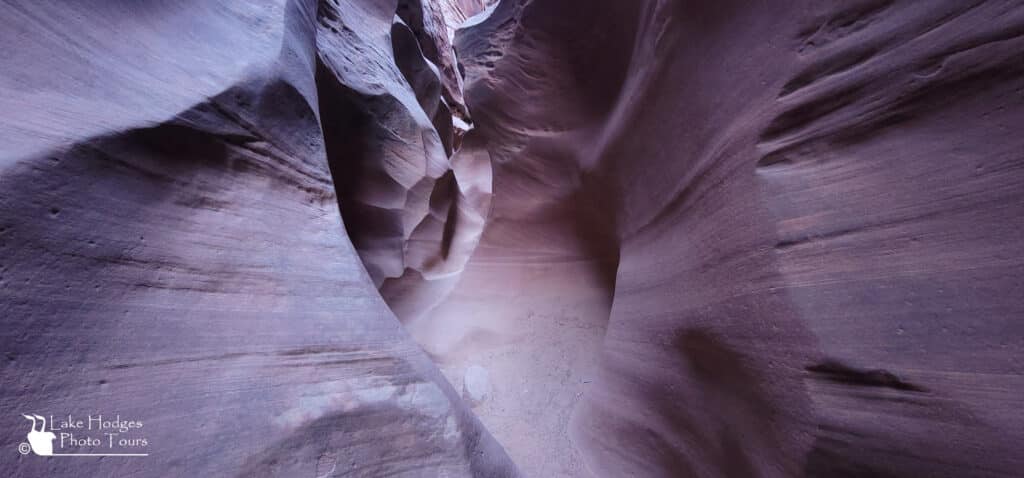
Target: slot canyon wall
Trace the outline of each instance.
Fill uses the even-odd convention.
[[[0,297],[2,357],[0,468],[9,476],[351,476],[1010,477],[1024,469],[1024,135],[1024,2],[1017,0],[788,0],[775,2],[659,0],[335,0],[10,2],[0,3],[0,168]],[[16,452],[34,423],[22,414],[52,416],[102,414],[143,421],[147,457],[49,458]]]
[[[427,276],[444,272],[436,262],[444,241],[454,262],[463,237],[445,238],[433,215],[451,203],[473,197],[473,180],[455,184],[446,152],[454,136],[450,111],[462,105],[440,100],[460,91],[438,73],[453,63],[426,62],[408,24],[397,15],[398,3],[373,0],[230,2],[194,1],[154,2],[3,2],[0,144],[0,292],[2,359],[0,466],[3,476],[516,476],[516,467],[404,329],[375,290],[398,261]],[[43,415],[53,431],[62,417],[101,416],[142,422],[143,427],[120,436],[147,440],[147,447],[69,446],[70,438],[108,438],[97,431],[79,430],[52,443],[56,453],[148,452],[146,457],[43,457],[17,452],[34,426],[23,414]],[[396,242],[422,244],[406,257]],[[361,211],[378,207],[372,221],[361,221]]]

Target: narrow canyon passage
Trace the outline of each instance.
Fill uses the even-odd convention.
[[[391,30],[396,64],[438,133],[453,131],[451,114],[474,126],[470,131],[453,130],[459,148],[444,147],[452,171],[434,179],[429,170],[444,164],[444,156],[428,142],[406,142],[401,138],[379,145],[365,140],[387,130],[398,131],[407,124],[393,122],[394,106],[362,106],[357,93],[324,87],[333,75],[321,73],[320,105],[340,209],[348,232],[386,301],[414,338],[431,357],[484,423],[528,476],[584,476],[583,462],[568,433],[572,411],[596,376],[600,348],[610,311],[618,252],[610,222],[597,203],[601,196],[584,189],[578,166],[520,132],[524,144],[506,145],[515,151],[495,152],[500,143],[491,139],[499,127],[485,113],[457,102],[464,94],[461,76],[448,79],[432,66],[401,68],[411,64],[431,65],[458,64],[453,48],[435,43],[438,33],[423,19],[432,17],[430,4],[399,2],[399,23]],[[532,126],[547,128],[547,138],[573,134],[574,125],[561,127],[538,120]],[[427,178],[418,176],[422,163],[415,159],[421,148],[427,152]],[[394,98],[410,97],[405,85],[398,82],[390,86]],[[396,165],[387,161],[391,154],[408,162]],[[422,205],[423,219],[408,219]],[[426,11],[416,18],[405,11]],[[473,385],[473,370],[482,374]],[[471,68],[467,80],[477,81]]]
[[[1012,477],[1024,467],[1024,240],[1024,0],[787,0],[778,2],[651,0],[326,0],[71,2],[10,0],[0,7],[0,204],[0,429],[0,470],[4,476],[953,477]],[[68,424],[100,415],[143,423],[115,440]],[[34,416],[45,416],[57,456],[48,456]]]

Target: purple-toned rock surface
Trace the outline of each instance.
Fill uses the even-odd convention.
[[[0,429],[0,470],[11,476],[428,476],[533,477],[1014,477],[1024,469],[1024,76],[1024,0],[782,0],[773,2],[646,0],[276,0],[249,2],[152,2],[7,1],[0,9],[0,247]],[[54,418],[102,414],[142,421],[146,457],[45,457],[18,453],[34,422],[23,413]]]
[[[7,476],[510,476],[516,468],[422,351],[409,338],[373,286],[376,273],[404,260],[428,274],[442,267],[430,262],[438,252],[444,227],[431,225],[434,204],[454,201],[458,193],[441,138],[417,100],[439,102],[439,89],[420,99],[391,52],[397,2],[344,0],[332,2],[7,2],[0,6],[0,36],[5,47],[0,84],[0,294],[2,359],[0,470]],[[147,446],[113,451],[149,453],[146,457],[42,457],[17,453],[32,425],[22,414],[122,417],[143,422],[143,428],[122,436],[147,439]],[[361,262],[338,213],[338,193],[344,207],[363,203],[395,209],[398,229],[381,232],[388,241],[421,242],[412,261],[390,248]],[[55,453],[112,452],[102,447],[56,445]],[[366,156],[349,154],[344,138],[361,140]],[[377,214],[376,224],[392,225],[392,215]],[[106,437],[96,430],[75,436]]]
[[[465,22],[471,18],[479,14],[491,6],[498,2],[498,0],[436,0],[436,4],[440,7],[446,23],[449,27],[450,33],[462,27]]]
[[[529,475],[627,476],[1016,476],[1024,466],[1024,324],[1024,240],[1024,168],[1024,5],[1018,1],[695,2],[507,1],[457,35],[456,48],[467,72],[466,95],[481,140],[494,161],[494,205],[480,245],[460,283],[424,327],[411,329],[436,354],[455,362],[446,373],[454,383],[463,364],[481,363],[490,369],[496,407],[477,409],[483,421]],[[532,430],[516,429],[507,409],[529,417]]]

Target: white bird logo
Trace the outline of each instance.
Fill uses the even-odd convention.
[[[57,436],[53,433],[46,430],[46,422],[45,418],[39,415],[27,415],[23,414],[23,417],[32,421],[32,430],[27,434],[28,443],[31,447],[31,451],[40,456],[53,456],[53,441]],[[36,422],[37,418],[41,423],[40,429],[36,431]],[[28,450],[22,448],[21,451],[27,454]]]

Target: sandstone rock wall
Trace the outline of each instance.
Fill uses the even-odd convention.
[[[436,124],[452,124],[442,107],[436,71],[412,58],[420,50],[415,41],[393,48],[406,27],[395,21],[397,2],[336,0],[263,2],[5,2],[0,8],[0,35],[6,51],[0,70],[0,334],[3,350],[0,396],[3,476],[514,476],[515,467],[421,350],[408,337],[373,285],[388,273],[415,266],[426,275],[436,273],[445,222],[463,199]],[[44,458],[14,452],[30,427],[22,413],[50,416],[99,414],[143,421],[148,457]],[[342,225],[338,198],[344,212],[362,205],[390,208],[394,214],[374,213],[368,222],[394,228],[372,231],[352,213]],[[458,231],[445,248],[458,255]],[[368,238],[383,251],[361,247]],[[414,252],[402,246],[419,241]]]
[[[553,441],[580,453],[589,470],[600,476],[1013,476],[1022,466],[1020,399],[1022,394],[1021,259],[1021,166],[1024,144],[1017,131],[1024,120],[1024,6],[1019,2],[706,2],[505,1],[487,18],[457,34],[456,47],[468,73],[466,98],[494,163],[494,210],[467,272],[506,261],[492,278],[524,275],[541,251],[559,251],[540,260],[613,262],[614,281],[603,281],[612,304],[599,349],[599,378],[584,385],[562,383],[583,397],[559,403],[573,410],[572,436]],[[462,333],[465,343],[491,342],[535,354],[519,329],[486,325]],[[435,322],[450,321],[488,285],[467,275]],[[537,450],[510,443],[485,409],[480,415],[521,463]],[[536,383],[563,357],[522,366]],[[565,287],[566,278],[550,272],[534,279],[536,289]],[[535,307],[524,303],[506,322],[522,322]],[[539,320],[562,324],[567,316],[554,314]],[[487,351],[460,360],[482,360]]]
[[[629,476],[1016,477],[1024,466],[1024,325],[1024,191],[1024,3],[1019,0],[782,0],[773,2],[649,0],[334,0],[70,2],[12,0],[0,8],[0,185],[0,430],[0,468],[9,476],[482,476]],[[115,414],[145,422],[148,458],[62,459],[15,454],[29,427],[24,415]]]

